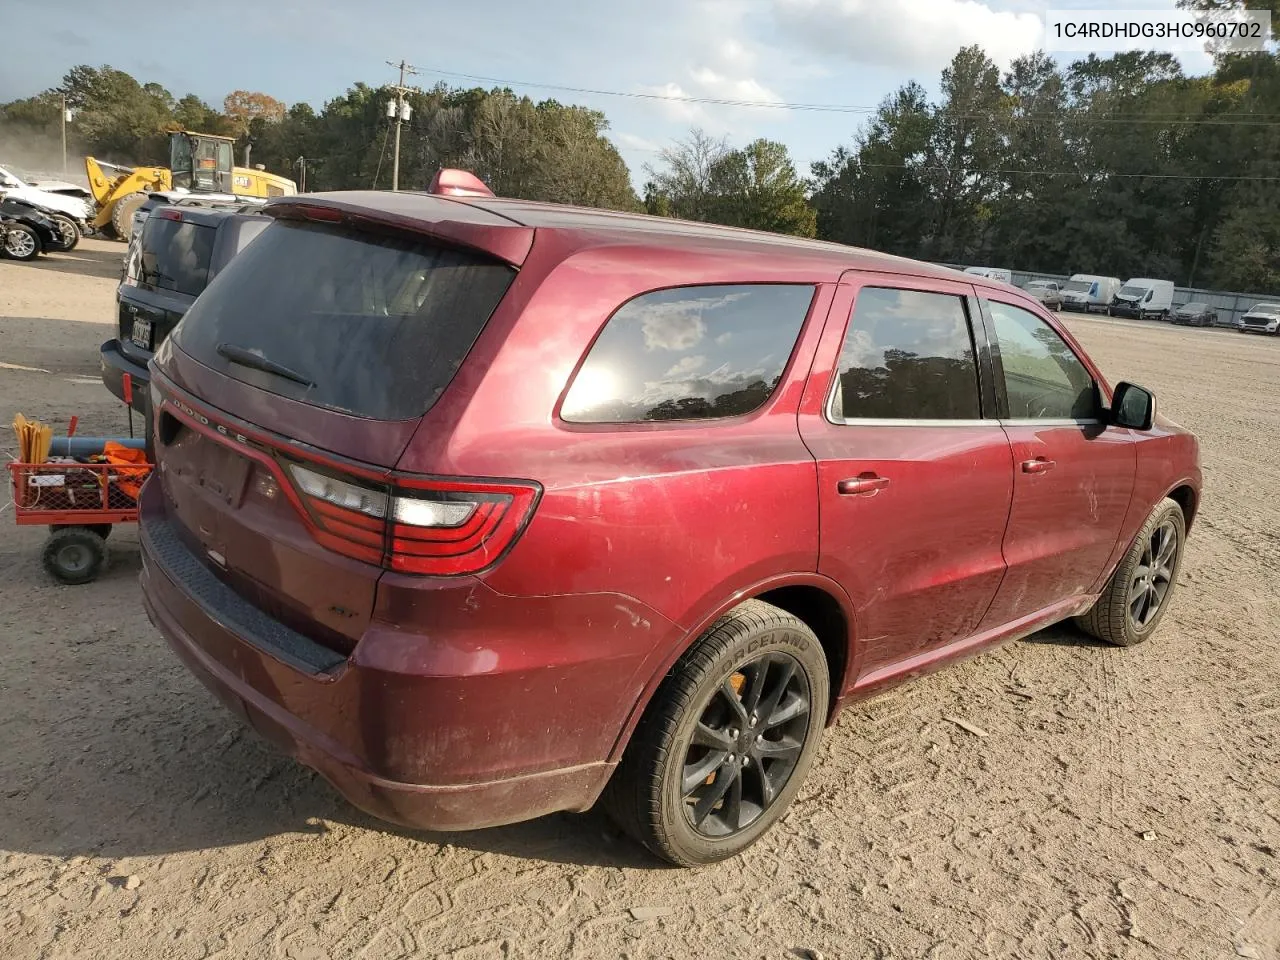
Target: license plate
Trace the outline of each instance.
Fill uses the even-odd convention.
[[[131,332],[131,339],[134,344],[145,349],[151,349],[152,325],[150,321],[139,319],[134,319]]]

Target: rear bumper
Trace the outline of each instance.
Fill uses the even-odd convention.
[[[144,605],[149,617],[187,668],[234,714],[286,754],[321,774],[349,803],[380,819],[414,828],[443,831],[466,830],[505,824],[563,810],[587,809],[606,784],[613,765],[595,764],[481,783],[438,785],[408,783],[380,777],[363,766],[358,759],[245,683],[212,658],[181,625],[179,615],[156,596],[172,588],[174,584],[157,582],[166,576],[145,559],[142,576]]]
[[[149,409],[149,374],[148,369],[123,353],[119,340],[114,338],[102,344],[100,351],[100,358],[103,383],[111,393],[123,402],[125,398],[123,380],[125,373],[130,376],[132,383],[132,407],[145,417]]]
[[[473,635],[483,630],[484,610],[476,611],[471,640],[484,645],[465,655],[456,636],[408,637],[374,624],[348,659],[304,637],[233,595],[185,545],[175,546],[174,530],[164,515],[163,494],[157,481],[143,489],[140,529],[143,601],[150,619],[185,665],[232,711],[280,749],[321,774],[352,804],[379,818],[410,827],[444,831],[489,827],[592,806],[617,763],[609,754],[632,704],[623,693],[639,663],[602,658],[572,667],[543,662],[536,667],[505,667],[490,660],[495,644]],[[606,692],[619,709],[615,717],[585,704],[599,695],[602,675],[620,674],[623,688]],[[487,589],[473,580],[457,589],[478,596]]]

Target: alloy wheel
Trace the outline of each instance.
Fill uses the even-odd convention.
[[[5,240],[5,251],[17,259],[24,259],[30,257],[36,249],[36,242],[32,235],[24,231],[18,230],[9,231]]]
[[[807,676],[796,659],[786,653],[771,652],[737,668],[711,695],[702,709],[687,751],[681,774],[681,794],[687,819],[696,833],[709,838],[727,838],[751,826],[771,806],[792,775],[804,747],[811,708],[811,693]]]
[[[1131,579],[1128,596],[1128,612],[1135,629],[1142,631],[1155,620],[1173,584],[1173,578],[1177,563],[1179,546],[1177,528],[1172,520],[1167,519],[1156,528],[1146,542],[1140,559]]]

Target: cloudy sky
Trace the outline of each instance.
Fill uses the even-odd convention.
[[[549,97],[603,109],[637,183],[659,148],[695,125],[740,144],[761,135],[787,143],[801,171],[850,138],[865,114],[797,109],[786,105],[820,104],[872,108],[898,85],[915,78],[933,93],[941,69],[961,45],[979,42],[999,64],[1042,45],[1045,8],[1106,8],[1100,0],[726,0],[495,0],[466,4],[436,0],[271,0],[249,6],[164,3],[147,15],[165,22],[146,28],[129,5],[105,17],[100,0],[5,0],[6,34],[44,38],[42,43],[7,43],[0,59],[0,102],[56,85],[65,69],[74,63],[110,64],[180,94],[191,91],[217,105],[232,88],[261,90],[287,102],[308,101],[317,106],[358,80],[375,86],[395,76],[383,61],[404,58],[422,68],[417,82],[492,86],[495,79],[537,99]],[[645,98],[645,93],[749,102],[776,106],[704,104]],[[1124,0],[1123,7],[1171,9],[1175,0]],[[1190,72],[1207,70],[1208,58],[1196,54],[1183,60]]]

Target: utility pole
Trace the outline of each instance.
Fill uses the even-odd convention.
[[[418,71],[413,65],[406,63],[403,58],[398,64],[387,60],[387,65],[399,68],[399,83],[393,88],[396,92],[396,100],[388,104],[388,116],[395,119],[395,135],[392,180],[392,191],[398,191],[398,184],[401,132],[401,124],[410,118],[411,109],[404,99],[410,88],[405,86],[406,75],[417,75]]]
[[[67,142],[66,129],[67,123],[70,118],[70,112],[67,107],[66,94],[62,92],[61,97],[61,129],[63,168],[64,177],[68,172]]]

